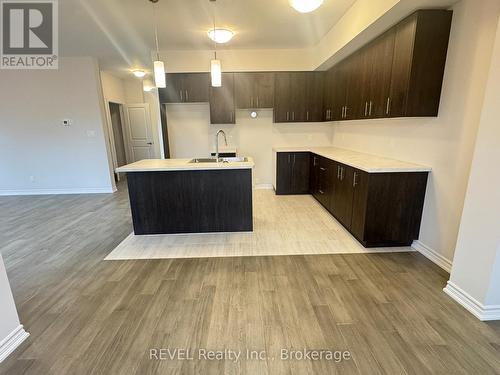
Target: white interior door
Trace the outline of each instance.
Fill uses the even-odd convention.
[[[144,159],[150,159],[154,157],[151,122],[149,104],[145,103],[138,104],[132,104],[126,105],[127,130],[128,146],[129,151],[128,162],[130,163]]]

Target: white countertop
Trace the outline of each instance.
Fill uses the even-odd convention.
[[[254,167],[254,163],[253,159],[249,157],[247,162],[231,162],[225,163],[221,162],[217,163],[216,162],[206,163],[189,163],[190,159],[146,159],[120,167],[116,169],[116,172],[122,173],[127,172],[140,172],[163,171],[203,170],[226,169],[250,169]]]
[[[372,155],[334,147],[274,147],[273,152],[298,152],[302,151],[307,152],[311,152],[324,157],[355,168],[371,173],[398,172],[430,172],[432,168],[425,166],[406,162],[388,158]]]

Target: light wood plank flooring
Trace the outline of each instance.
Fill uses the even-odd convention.
[[[127,197],[125,190],[113,195],[24,197],[0,198],[0,244],[22,322],[32,335],[0,367],[1,374],[308,374],[500,374],[500,323],[481,323],[441,292],[449,276],[418,253],[326,255],[103,261],[104,257],[130,233],[131,227]],[[263,361],[149,360],[150,348],[174,348],[244,349],[265,350],[269,358]],[[349,350],[353,359],[337,363],[330,361],[280,361],[278,357],[281,348],[304,349]]]

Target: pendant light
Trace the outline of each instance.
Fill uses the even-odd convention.
[[[211,60],[210,68],[211,76],[211,86],[214,87],[221,87],[222,85],[222,71],[221,64],[220,60],[217,59],[217,44],[215,40],[214,41],[214,59]],[[217,0],[209,0],[214,3],[214,8],[213,27],[214,35],[216,31],[215,10],[215,1]]]
[[[159,53],[158,33],[157,26],[156,17],[156,13],[153,8],[154,18],[155,35],[156,51],[156,59],[153,63],[154,72],[155,86],[159,88],[165,88],[166,84],[165,69],[163,61],[160,60]],[[155,4],[160,0],[149,0],[151,3]]]

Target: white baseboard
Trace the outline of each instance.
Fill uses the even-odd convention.
[[[256,184],[254,188],[257,189],[263,189],[270,190],[274,189],[273,185],[271,184]]]
[[[466,292],[452,282],[448,280],[447,286],[443,290],[445,293],[457,302],[480,320],[483,321],[500,320],[500,305],[484,305],[475,299]]]
[[[91,194],[114,193],[117,188],[107,187],[105,188],[82,188],[60,189],[31,189],[9,190],[0,190],[0,196],[15,196],[38,195],[51,195],[74,194]]]
[[[452,261],[446,258],[433,249],[429,247],[418,240],[413,242],[412,247],[441,268],[449,273],[451,272],[452,265]]]
[[[4,361],[30,334],[24,330],[23,325],[19,325],[15,330],[10,333],[7,337],[0,342],[0,363]]]

